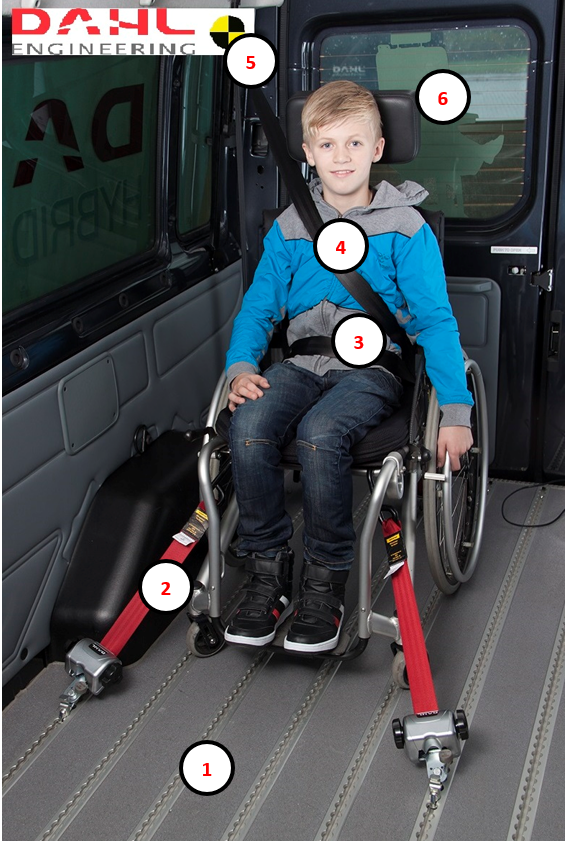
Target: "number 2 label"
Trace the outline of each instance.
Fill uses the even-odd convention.
[[[161,594],[167,596],[171,596],[169,589],[170,587],[170,583],[168,582],[162,582],[162,586],[166,586],[165,587]]]

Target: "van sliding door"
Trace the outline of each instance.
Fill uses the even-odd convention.
[[[443,210],[446,216],[445,261],[449,292],[465,350],[480,363],[488,391],[492,471],[499,476],[531,479],[545,468],[540,451],[546,415],[557,399],[539,384],[545,356],[551,353],[554,383],[562,379],[564,366],[561,348],[563,281],[557,265],[552,282],[548,270],[554,269],[556,238],[545,238],[552,218],[553,160],[563,152],[552,144],[555,122],[563,120],[555,99],[558,51],[562,30],[558,1],[520,0],[509,15],[497,13],[491,0],[478,0],[471,15],[470,3],[446,0],[427,6],[414,0],[379,0],[371,5],[355,0],[348,6],[348,16],[320,0],[306,4],[291,0],[289,44],[290,90],[313,89],[334,80],[351,79],[373,90],[415,90],[423,77],[434,70],[453,70],[465,78],[472,92],[468,112],[456,123],[436,124],[422,117],[422,149],[413,163],[397,166],[376,165],[372,172],[373,184],[384,178],[397,185],[406,179],[417,181],[430,192],[423,208]],[[545,464],[563,441],[563,425],[547,416]],[[556,294],[558,306],[546,307],[546,299]]]

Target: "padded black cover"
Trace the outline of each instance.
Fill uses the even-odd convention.
[[[382,117],[383,133],[386,143],[381,163],[407,163],[413,160],[419,152],[421,136],[420,115],[416,107],[413,92],[391,92],[373,92]],[[288,99],[286,114],[286,133],[288,148],[291,156],[297,161],[305,162],[305,156],[302,147],[301,113],[306,99],[310,92],[299,92]]]
[[[181,529],[199,502],[197,461],[202,439],[190,443],[182,432],[168,431],[151,443],[143,455],[132,457],[106,480],[94,498],[80,534],[52,615],[51,630],[51,657],[59,660],[63,659],[71,644],[85,637],[100,641],[138,588],[140,577],[147,568],[157,563],[171,542],[173,534]],[[119,656],[125,665],[137,661],[177,614],[150,611]],[[207,542],[205,536],[184,563],[193,580],[206,553]]]

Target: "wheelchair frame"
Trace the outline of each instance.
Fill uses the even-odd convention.
[[[448,454],[442,472],[427,472],[427,463],[436,456],[424,446],[426,430],[432,441],[434,427],[436,445],[439,411],[435,390],[431,388],[425,431],[415,430],[419,389],[425,387],[422,359],[414,391],[409,445],[388,452],[379,468],[353,468],[352,473],[367,476],[372,493],[360,540],[359,563],[358,644],[339,655],[328,651],[311,654],[295,654],[305,658],[353,658],[363,651],[373,632],[392,639],[398,646],[393,668],[394,679],[403,687],[408,687],[403,678],[405,665],[400,655],[402,644],[398,619],[373,612],[371,608],[372,552],[373,541],[383,506],[401,504],[405,543],[412,582],[414,577],[418,487],[419,479],[424,478],[424,502],[442,500],[442,523],[446,545],[451,540],[451,551],[448,555],[448,566],[440,567],[438,560],[429,562],[436,583],[444,593],[451,593],[472,575],[478,559],[483,527],[488,473],[488,429],[486,400],[481,372],[475,361],[466,358],[465,369],[472,382],[475,400],[474,415],[477,440],[469,453],[474,455],[475,485],[469,522],[465,544],[468,550],[464,564],[459,562],[453,523],[453,483]],[[238,511],[234,493],[227,507],[222,524],[216,501],[211,468],[228,448],[222,437],[206,433],[199,458],[198,471],[201,490],[209,521],[209,550],[198,574],[188,612],[192,622],[186,639],[192,654],[202,657],[213,655],[225,644],[221,619],[221,583],[225,569],[225,555],[238,525]],[[226,405],[228,387],[224,373],[217,384],[207,418],[207,429],[214,430],[219,411]],[[437,518],[425,511],[425,519],[431,526]],[[284,464],[284,468],[297,469],[301,466]],[[425,495],[425,484],[430,484],[429,495]],[[429,529],[429,543],[435,540]]]

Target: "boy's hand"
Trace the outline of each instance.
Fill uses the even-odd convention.
[[[244,403],[247,399],[254,400],[264,395],[261,388],[268,389],[270,385],[266,378],[259,374],[243,373],[233,379],[230,389],[228,406],[232,413],[238,405]]]
[[[442,467],[445,462],[446,451],[449,451],[451,471],[457,471],[460,469],[460,456],[467,452],[473,446],[473,439],[471,431],[469,427],[461,426],[447,426],[440,428],[437,449],[437,465]]]

